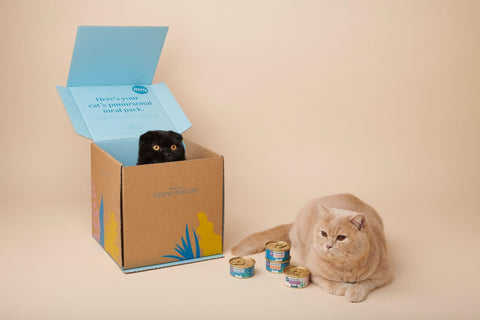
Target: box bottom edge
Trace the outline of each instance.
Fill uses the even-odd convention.
[[[129,274],[127,273],[132,273],[150,270],[155,269],[163,268],[180,265],[198,262],[208,260],[222,258],[225,256],[222,254],[216,254],[218,255],[214,255],[197,258],[179,261],[172,262],[153,265],[141,267],[132,268],[128,269],[122,269],[123,272]]]

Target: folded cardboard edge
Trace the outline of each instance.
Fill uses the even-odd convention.
[[[215,158],[221,156],[221,155],[209,149],[198,143],[188,139],[184,138],[184,140],[183,140],[186,152],[187,160],[200,159]]]
[[[124,167],[121,161],[120,161],[115,157],[111,155],[111,154],[95,141],[92,141],[90,144],[91,149],[94,148],[104,153],[105,157],[113,161],[114,161],[114,163],[118,164],[122,167]]]
[[[70,90],[66,87],[61,86],[57,85],[56,88],[59,94],[65,108],[69,117],[69,119],[74,129],[78,134],[87,138],[92,139],[92,135],[82,115]]]
[[[138,154],[138,138],[125,138],[121,139],[97,141],[92,142],[102,149],[114,159],[120,163],[125,167],[131,167],[136,165]],[[206,159],[219,157],[220,155],[198,144],[187,139],[184,139],[184,144],[186,151],[187,161],[202,159]],[[151,164],[155,166],[159,164]]]
[[[116,129],[113,131],[108,131],[108,134],[96,132],[95,128],[91,128],[80,110],[81,106],[77,102],[69,87],[65,87],[57,85],[56,87],[74,129],[78,134],[85,137],[96,141],[121,139],[130,138],[136,138],[129,136],[122,136],[122,132]],[[164,111],[170,121],[171,124],[176,132],[182,133],[191,127],[192,125],[169,89],[163,81],[152,85],[147,85],[154,93],[159,105],[158,107]],[[154,128],[157,130],[165,130],[171,128]],[[153,129],[151,128],[145,127],[144,132]],[[105,86],[105,90],[108,90],[108,86]]]
[[[178,133],[182,133],[191,127],[192,125],[191,123],[183,111],[170,90],[163,81],[158,83],[154,84],[153,83],[150,87],[155,93],[158,100],[163,107],[163,109],[174,124],[175,128]]]
[[[225,256],[222,254],[217,254],[219,255],[214,255],[203,257],[192,259],[166,263],[148,266],[126,269],[122,269],[123,272],[129,274],[127,273],[132,273],[150,270],[155,269],[164,268],[179,265],[193,263],[208,260],[222,258]]]

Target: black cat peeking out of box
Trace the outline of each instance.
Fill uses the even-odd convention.
[[[165,131],[158,130],[154,131],[149,131],[141,135],[139,139],[139,149],[137,165],[150,164],[185,160],[185,149],[182,141],[183,139],[182,135],[173,131]]]

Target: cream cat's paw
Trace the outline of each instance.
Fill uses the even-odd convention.
[[[352,285],[353,284],[347,283],[338,283],[337,285],[332,288],[334,292],[333,294],[337,295],[341,295],[341,296],[345,295],[347,291]]]
[[[346,291],[353,285],[349,283],[337,282],[328,280],[321,277],[315,276],[312,275],[312,282],[313,282],[319,286],[328,293],[334,295],[338,295],[342,296],[346,294]]]
[[[369,293],[364,286],[359,284],[355,284],[346,290],[345,297],[348,301],[353,303],[360,302],[364,301]]]

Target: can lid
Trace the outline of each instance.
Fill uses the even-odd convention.
[[[309,276],[310,275],[310,271],[307,268],[303,267],[290,266],[285,268],[284,268],[283,272],[286,276],[298,278],[304,278]]]
[[[274,251],[286,251],[290,249],[291,247],[290,243],[283,241],[279,241],[275,240],[277,241],[270,241],[265,244],[266,249]]]
[[[255,265],[255,261],[253,258],[247,257],[234,257],[229,260],[230,265],[234,267],[241,268],[249,268]]]

